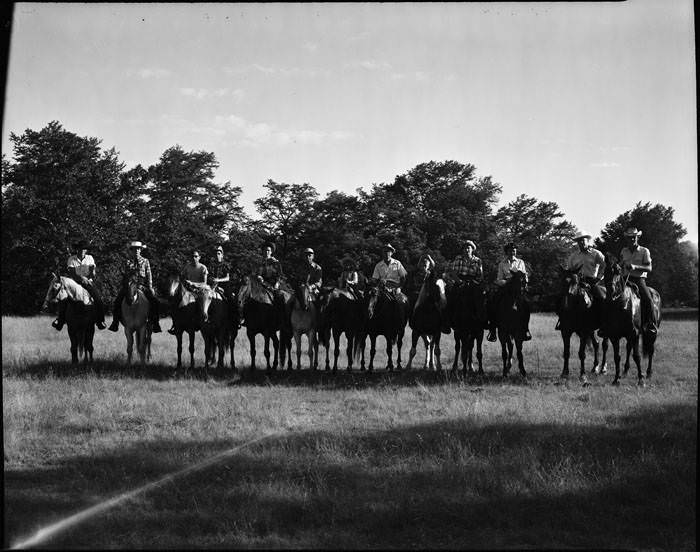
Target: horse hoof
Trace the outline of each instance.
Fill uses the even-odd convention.
[[[646,382],[643,378],[639,378],[637,384],[639,387],[644,387],[646,386]]]
[[[619,379],[615,379],[614,381],[613,379],[612,385],[615,386],[619,386],[620,384],[620,383]]]

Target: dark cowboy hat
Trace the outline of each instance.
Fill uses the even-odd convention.
[[[506,251],[513,249],[517,249],[517,245],[513,242],[509,242],[504,245],[503,250]]]
[[[270,247],[273,254],[275,253],[276,249],[276,248],[275,244],[269,241],[266,241],[268,242],[264,242],[261,246],[261,249],[266,249],[264,248]]]
[[[478,249],[477,248],[476,243],[471,240],[466,240],[465,245],[465,249],[467,245],[471,245],[474,250]]]
[[[394,247],[389,243],[387,243],[382,247],[382,251],[391,251],[392,253],[396,251]]]
[[[88,249],[92,246],[91,245],[87,240],[81,239],[73,244],[74,249],[79,250]]]
[[[345,255],[340,261],[341,265],[344,267],[350,265],[351,268],[356,269],[357,267],[357,261],[349,255]]]
[[[638,230],[636,227],[632,226],[633,227],[629,227],[625,230],[624,235],[629,237],[636,236],[640,236],[642,235],[642,231]]]

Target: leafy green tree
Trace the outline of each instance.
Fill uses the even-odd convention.
[[[261,216],[257,224],[260,234],[277,242],[277,255],[280,259],[284,259],[296,249],[306,221],[310,215],[314,201],[318,198],[318,192],[308,183],[298,184],[278,183],[270,179],[264,186],[267,191],[264,197],[255,200],[256,207]]]
[[[498,238],[501,246],[511,241],[517,244],[519,257],[523,258],[530,273],[530,292],[535,307],[543,309],[553,308],[553,291],[557,289],[558,267],[563,265],[571,252],[576,231],[576,227],[566,220],[555,202],[541,201],[523,194],[498,210],[494,218],[498,231]]]
[[[59,122],[53,121],[40,131],[27,129],[22,135],[10,134],[14,155],[11,161],[3,160],[2,215],[2,312],[32,313],[37,311],[43,300],[50,270],[64,267],[72,243],[84,238],[92,243],[92,252],[98,264],[98,282],[108,282],[110,270],[110,248],[114,235],[125,234],[126,226],[122,219],[121,202],[125,193],[120,188],[120,173],[123,167],[114,148],[103,151],[97,138],[81,137],[64,129]]]
[[[596,243],[601,250],[619,257],[621,250],[625,245],[624,230],[633,225],[643,232],[638,242],[650,250],[652,261],[652,271],[647,278],[648,284],[658,290],[661,295],[664,304],[697,302],[697,289],[698,283],[697,264],[688,253],[687,246],[681,246],[681,240],[687,232],[683,225],[674,221],[674,208],[665,205],[638,202],[632,209],[623,213],[604,227],[600,238]]]
[[[161,279],[172,273],[178,273],[186,262],[191,258],[190,254],[193,249],[199,249],[205,262],[212,256],[215,244],[222,242],[244,217],[243,211],[237,202],[242,189],[227,182],[222,184],[214,182],[214,172],[218,165],[215,155],[209,152],[186,152],[179,146],[174,146],[164,152],[157,163],[149,168],[145,193],[147,197],[145,211],[148,215],[147,223],[140,227],[141,235],[148,244],[148,251],[153,269]],[[139,171],[131,177],[145,179],[143,172]]]

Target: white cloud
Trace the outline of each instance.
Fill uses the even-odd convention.
[[[139,77],[143,79],[156,78],[167,78],[172,74],[170,70],[159,68],[140,68],[136,73]]]
[[[598,168],[608,168],[619,167],[620,165],[619,163],[615,162],[610,162],[604,161],[602,162],[594,162],[590,164],[591,167]]]
[[[284,146],[292,144],[317,145],[330,141],[342,141],[351,139],[356,136],[353,132],[339,130],[327,131],[308,129],[283,129],[267,122],[253,122],[236,115],[231,115],[227,117],[218,116],[215,121],[219,126],[229,131],[233,136],[235,144],[253,147],[268,145],[277,146]]]
[[[387,69],[391,69],[391,65],[385,61],[380,61],[372,59],[351,62],[345,65],[348,67],[357,67],[365,69],[371,71]]]
[[[237,101],[241,101],[245,95],[244,91],[240,89],[236,89],[232,90],[228,88],[209,89],[201,88],[198,89],[194,88],[180,88],[180,93],[183,95],[193,97],[199,100],[210,98],[215,98],[230,97]]]
[[[244,66],[231,68],[226,66],[223,70],[226,74],[233,75],[238,75],[243,73],[256,72],[267,75],[276,76],[292,77],[296,76],[309,77],[314,77],[322,75],[329,75],[330,71],[326,69],[297,67],[282,67],[265,65],[255,63]]]
[[[318,49],[318,44],[308,41],[301,45],[304,49],[312,53],[317,51]]]

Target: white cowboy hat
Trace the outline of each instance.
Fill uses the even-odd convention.
[[[627,228],[624,233],[625,236],[640,236],[642,235],[642,231],[638,230],[636,227],[632,226],[632,227]]]
[[[583,238],[585,238],[592,239],[592,238],[591,234],[583,230],[582,230],[578,232],[574,238],[574,241],[577,241]]]
[[[215,248],[215,252],[217,251],[221,251],[223,254],[223,247],[220,245],[219,245]]]
[[[312,248],[308,247],[304,249],[303,253],[309,253],[314,254],[314,250]]]
[[[128,243],[128,247],[131,248],[145,248],[145,247],[141,241],[133,240]]]

